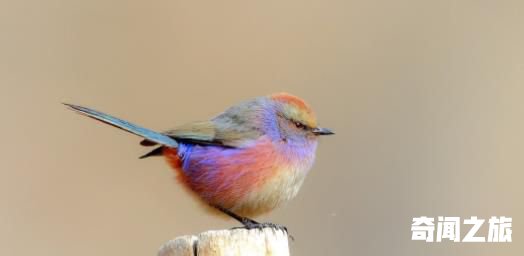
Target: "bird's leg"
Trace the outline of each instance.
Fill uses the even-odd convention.
[[[287,234],[288,232],[287,227],[286,227],[282,225],[271,223],[260,223],[256,221],[246,217],[240,216],[236,214],[229,210],[219,206],[215,206],[217,209],[224,213],[240,222],[244,226],[243,228],[249,229],[253,229],[257,228],[260,229],[268,227],[276,229],[284,230]],[[289,237],[293,240],[294,240],[292,236]]]
[[[244,225],[244,227],[248,229],[259,228],[260,223],[254,220],[250,219],[246,217],[240,216],[236,214],[229,210],[219,206],[215,206],[217,209],[231,217],[238,221]]]

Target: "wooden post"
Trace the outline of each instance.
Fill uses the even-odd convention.
[[[158,252],[158,256],[239,256],[243,255],[258,256],[289,256],[288,238],[288,234],[281,230],[277,230],[272,228],[256,229],[247,230],[239,227],[239,229],[234,229],[211,231],[204,232],[196,236],[192,235],[181,236],[169,241],[162,246]]]

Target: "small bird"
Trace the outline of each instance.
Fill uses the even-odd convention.
[[[284,227],[270,223],[260,223],[250,218],[266,213],[295,197],[314,161],[319,136],[334,134],[330,129],[318,127],[315,115],[309,105],[301,98],[285,93],[278,93],[267,96],[257,97],[235,105],[208,121],[193,122],[164,132],[156,132],[92,109],[72,104],[64,104],[79,113],[145,138],[139,143],[144,146],[157,146],[142,157],[163,156],[171,167],[178,173],[178,179],[204,202],[237,220],[249,229],[271,226]]]

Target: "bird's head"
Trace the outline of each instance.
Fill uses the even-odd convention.
[[[318,136],[323,135],[330,135],[335,134],[330,129],[318,127],[316,117],[314,113],[308,104],[300,98],[287,93],[279,93],[268,96],[275,102],[278,127],[283,140],[297,141],[312,140],[316,141]]]

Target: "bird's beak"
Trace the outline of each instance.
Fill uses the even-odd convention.
[[[331,129],[316,127],[318,128],[315,128],[311,131],[316,135],[331,135],[335,134],[334,132],[330,130]]]

